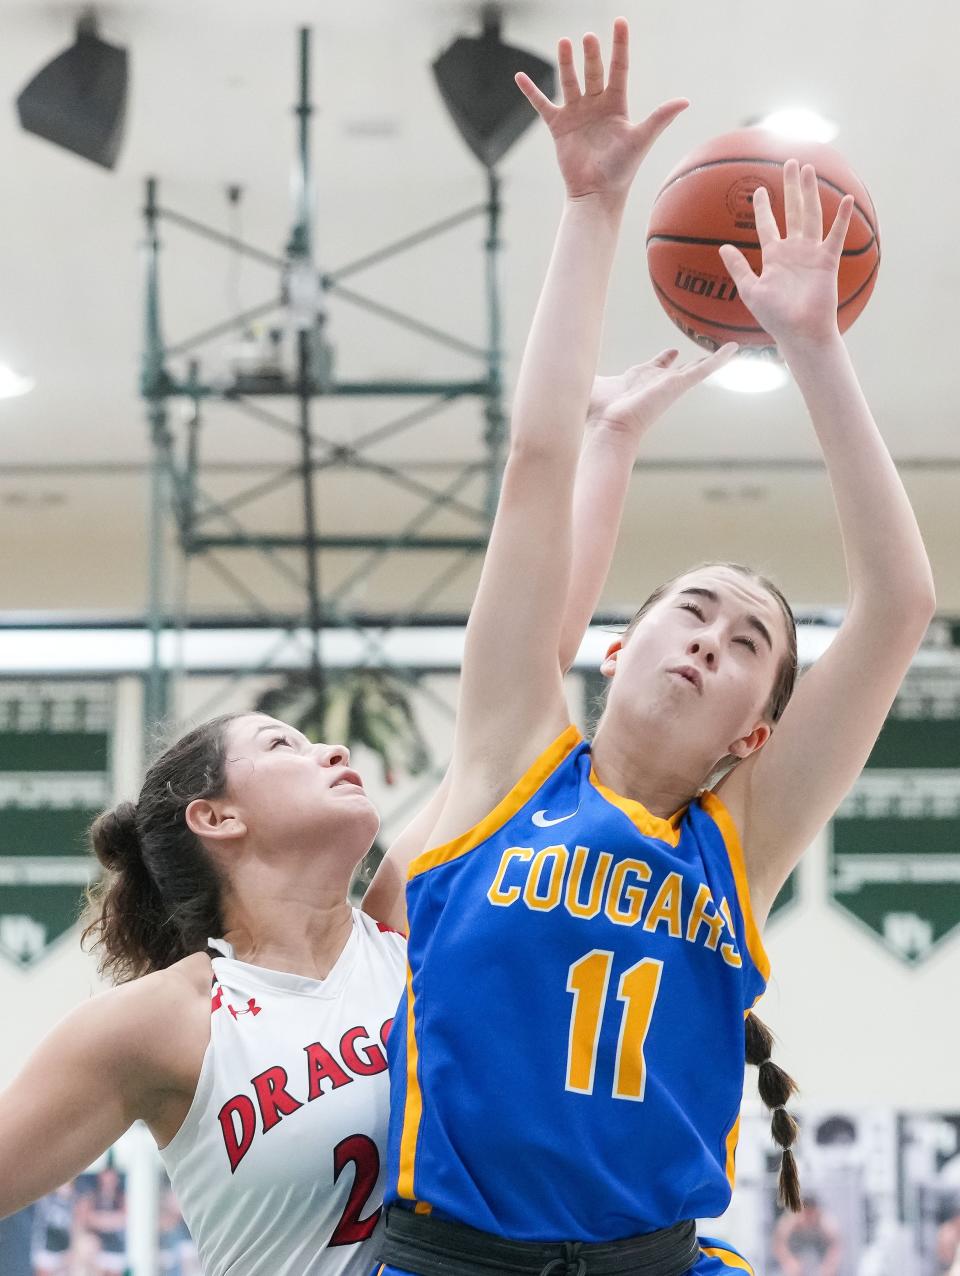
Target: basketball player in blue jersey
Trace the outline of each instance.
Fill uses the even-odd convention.
[[[815,173],[790,162],[784,172],[788,233],[781,239],[763,190],[754,197],[763,268],[757,277],[734,247],[720,252],[748,307],[777,342],[805,399],[833,486],[849,579],[849,609],[834,642],[790,699],[796,670],[796,630],[783,597],[761,577],[732,564],[697,567],[655,590],[602,663],[611,688],[592,744],[569,723],[558,659],[570,586],[575,473],[612,261],[628,189],[646,150],[685,104],[670,102],[636,126],[627,117],[627,28],[619,19],[607,76],[596,36],[585,36],[582,87],[568,40],[558,47],[562,106],[553,105],[522,75],[517,81],[552,132],[567,193],[557,240],[519,376],[501,499],[466,637],[457,727],[445,799],[426,849],[409,864],[405,903],[409,926],[407,992],[390,1037],[392,1097],[385,1274],[514,1272],[675,1276],[754,1271],[747,1260],[723,1243],[696,1236],[693,1220],[725,1211],[733,1181],[744,1058],[760,1063],[761,1092],[775,1108],[774,1133],[783,1146],[793,1139],[783,1076],[769,1060],[769,1040],[748,1016],[770,973],[760,931],[782,883],[860,772],[935,608],[931,573],[912,509],[859,388],[836,325],[836,271],[851,209],[846,199],[825,238]],[[799,1203],[792,1160],[785,1156],[785,1194]],[[386,867],[380,905],[388,902],[395,863]],[[611,417],[629,423],[629,393]]]

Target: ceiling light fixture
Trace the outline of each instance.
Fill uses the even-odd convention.
[[[35,383],[33,379],[19,374],[7,365],[0,363],[0,399],[17,397],[25,394],[34,388]]]
[[[811,109],[800,107],[790,107],[773,111],[755,122],[757,126],[790,138],[829,144],[839,133],[839,125]]]
[[[737,356],[708,378],[708,383],[733,392],[753,394],[770,392],[781,388],[789,382],[790,377],[785,365],[773,357],[744,354]]]

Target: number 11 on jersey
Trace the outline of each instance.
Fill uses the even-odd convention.
[[[569,967],[566,989],[574,997],[570,1025],[565,1089],[584,1094],[593,1094],[598,1047],[614,954],[606,950],[592,950]],[[617,1000],[623,1004],[614,1073],[613,1098],[643,1101],[645,1088],[644,1047],[659,989],[663,962],[645,957],[623,973],[618,984]]]

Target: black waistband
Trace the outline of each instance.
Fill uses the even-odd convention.
[[[701,1256],[693,1220],[645,1235],[605,1244],[521,1242],[509,1240],[456,1223],[392,1206],[387,1213],[385,1238],[380,1255],[384,1262],[420,1276],[493,1276],[494,1272],[521,1276],[685,1276]]]

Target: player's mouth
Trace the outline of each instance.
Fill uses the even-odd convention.
[[[702,694],[703,688],[703,683],[701,674],[695,667],[688,665],[682,665],[668,670],[672,674],[677,675],[683,678],[694,686],[698,693]]]
[[[363,789],[363,783],[359,775],[356,771],[349,769],[344,769],[331,784],[329,788],[334,788],[346,784]]]

